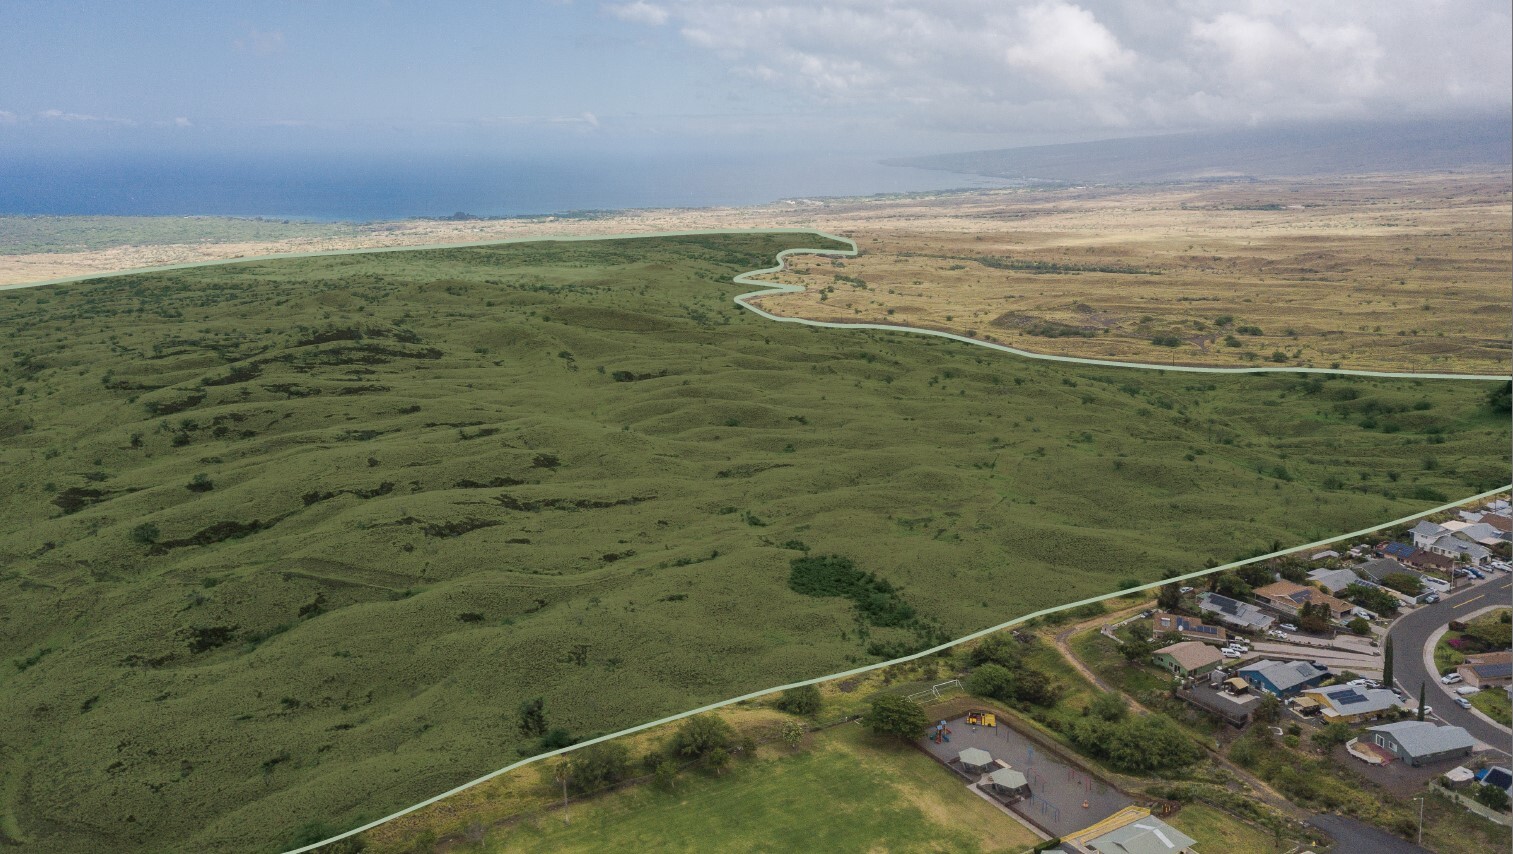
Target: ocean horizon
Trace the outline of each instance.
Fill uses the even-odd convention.
[[[493,217],[654,208],[692,208],[752,205],[797,198],[846,197],[1015,185],[1012,181],[880,163],[880,157],[723,154],[577,155],[523,157],[446,156],[220,155],[132,154],[7,157],[0,160],[0,215],[107,215],[170,216],[209,215],[326,221],[371,221],[466,214]]]

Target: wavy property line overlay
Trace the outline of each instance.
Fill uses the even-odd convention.
[[[822,328],[856,329],[928,335],[984,347],[1025,358],[1102,367],[1137,368],[1200,373],[1243,374],[1294,373],[1405,379],[1513,380],[1513,375],[1398,372],[1300,367],[1213,367],[1121,361],[1037,353],[944,331],[902,325],[822,321],[776,315],[749,303],[750,299],[771,294],[803,292],[804,287],[749,278],[783,271],[783,259],[791,255],[808,254],[855,257],[860,253],[854,240],[815,229],[795,228],[768,228],[760,229],[702,229],[603,235],[528,236],[472,242],[391,247],[376,247],[275,254],[228,259],[220,259],[89,274],[35,282],[0,286],[1,291],[89,281],[110,277],[233,264],[314,257],[467,248],[535,242],[578,242],[714,235],[799,234],[815,235],[848,245],[850,249],[788,249],[777,253],[777,265],[740,274],[731,281],[763,288],[733,297],[736,304],[773,322],[790,323]]]
[[[644,731],[728,706],[794,688],[832,681],[927,657],[1040,617],[1153,589],[1172,583],[1187,581],[1243,566],[1365,535],[1507,492],[1513,485],[1509,484],[1456,501],[1368,528],[1271,553],[1033,612],[919,652],[829,675],[759,690],[625,729],[515,762],[421,802],[333,837],[285,853],[302,854],[375,828],[527,765],[593,745]]]
[[[778,253],[778,265],[741,274],[732,280],[739,284],[760,286],[764,289],[738,295],[733,299],[738,305],[771,321],[834,329],[863,329],[929,335],[980,346],[1026,358],[1103,367],[1138,368],[1201,373],[1242,374],[1291,373],[1410,379],[1507,380],[1511,376],[1476,374],[1398,372],[1300,367],[1213,367],[1133,362],[1038,353],[948,332],[904,325],[823,321],[774,314],[749,303],[750,299],[773,294],[803,292],[805,287],[749,278],[784,271],[783,259],[794,254],[814,254],[854,257],[859,254],[855,241],[814,230],[819,236],[850,244],[851,250],[788,249]]]
[[[786,256],[802,254],[854,257],[860,253],[855,241],[813,229],[772,228],[768,229],[713,229],[610,235],[523,237],[464,243],[317,251],[214,260],[86,275],[0,287],[0,291],[88,281],[116,276],[272,260],[390,252],[450,249],[538,242],[571,242],[712,235],[811,234],[851,246],[847,249],[788,249],[777,253],[777,265],[736,275],[733,282],[761,288],[732,298],[737,305],[771,321],[834,329],[856,329],[929,335],[984,347],[1025,358],[1090,366],[1224,374],[1296,373],[1404,379],[1509,380],[1510,376],[1397,372],[1291,367],[1224,368],[1127,362],[1036,353],[947,332],[899,325],[830,322],[775,315],[747,302],[768,294],[802,292],[804,287],[749,278],[783,271]],[[1338,536],[1026,614],[922,651],[837,673],[755,691],[520,760],[406,808],[324,840],[285,853],[302,854],[367,831],[530,764],[776,692],[853,676],[927,657],[1028,621],[1071,609],[1198,578],[1288,554],[1362,536],[1502,493],[1513,487],[1509,484],[1402,518]]]

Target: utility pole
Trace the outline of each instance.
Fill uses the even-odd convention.
[[[1419,803],[1418,820],[1417,843],[1422,848],[1423,810],[1424,810],[1424,796],[1413,798]]]

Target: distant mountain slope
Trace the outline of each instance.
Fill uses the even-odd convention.
[[[888,164],[1033,181],[1092,183],[1152,182],[1225,178],[1264,178],[1402,171],[1423,171],[1509,165],[1513,158],[1508,116],[1457,120],[1313,125],[1169,135],[949,154],[891,160]]]

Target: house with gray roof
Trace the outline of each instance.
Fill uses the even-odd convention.
[[[1408,532],[1411,536],[1415,546],[1427,549],[1430,543],[1449,533],[1448,529],[1436,523],[1425,520],[1421,520]]]
[[[1374,744],[1390,752],[1409,765],[1417,767],[1423,764],[1449,758],[1469,756],[1476,744],[1464,728],[1452,726],[1439,726],[1431,722],[1409,720],[1367,727],[1368,739]]]
[[[1473,523],[1457,522],[1449,522],[1444,527],[1451,531],[1453,536],[1486,546],[1493,546],[1507,539],[1507,534],[1490,524],[1478,522]]]
[[[1311,662],[1301,661],[1281,662],[1264,659],[1237,670],[1238,676],[1257,689],[1265,691],[1279,697],[1286,697],[1318,684],[1329,676],[1330,671]]]
[[[1423,547],[1426,551],[1453,559],[1459,560],[1463,555],[1465,560],[1474,565],[1480,565],[1491,556],[1491,552],[1488,548],[1452,533],[1447,532]]]
[[[1339,594],[1346,586],[1363,582],[1351,569],[1325,569],[1312,570],[1307,577],[1308,581],[1319,585],[1331,594]]]
[[[1146,816],[1117,828],[1103,835],[1082,843],[1083,848],[1098,854],[1194,854],[1195,840],[1156,817]]]
[[[1212,614],[1216,620],[1235,628],[1253,631],[1264,631],[1273,625],[1274,619],[1256,606],[1214,593],[1209,592],[1203,594],[1198,601],[1199,610],[1206,614]]]
[[[1392,575],[1406,575],[1423,581],[1422,574],[1410,568],[1397,560],[1390,557],[1384,557],[1365,562],[1354,568],[1355,573],[1368,581],[1379,584],[1382,580]]]
[[[1310,688],[1303,691],[1304,695],[1318,703],[1325,721],[1351,723],[1377,718],[1394,709],[1406,710],[1406,703],[1393,691],[1383,688],[1374,689],[1349,685],[1333,685],[1322,688]]]

